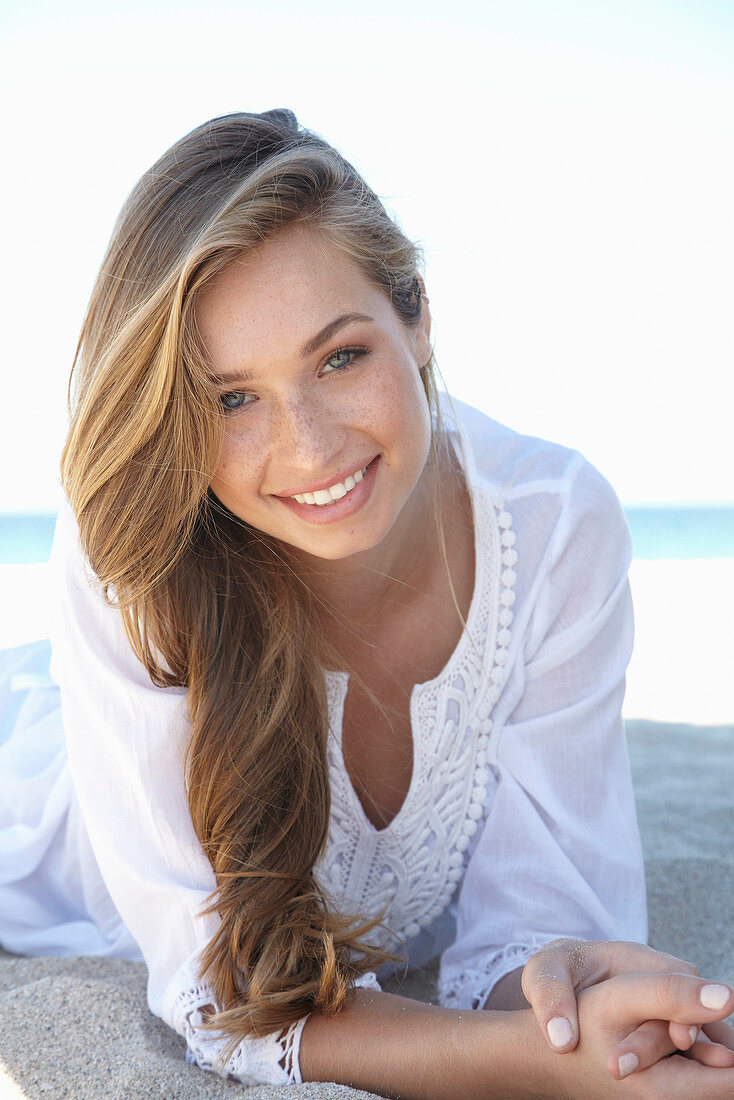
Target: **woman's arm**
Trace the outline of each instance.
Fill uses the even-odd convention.
[[[523,965],[542,945],[563,935],[589,940],[645,940],[647,933],[644,869],[621,712],[625,672],[632,648],[633,622],[627,570],[631,554],[629,536],[620,506],[605,480],[578,456],[561,475],[507,503],[518,531],[513,635],[502,693],[495,707],[486,765],[496,784],[484,826],[469,861],[459,897],[456,941],[442,956],[441,985],[445,1004],[483,1006],[501,978]]]
[[[338,1016],[329,1019],[314,1013],[306,1022],[301,1041],[300,1062],[303,1081],[332,1081],[402,1100],[482,1100],[491,1096],[507,1098],[546,1096],[536,1089],[536,1057],[550,1059],[542,1049],[542,1039],[529,1014],[487,1013],[454,1010],[425,1004],[391,994],[356,991],[349,1004]],[[524,1067],[518,1064],[515,1047],[525,1037],[528,1056]]]
[[[608,1063],[621,1029],[632,1030],[649,1017],[658,1016],[689,1022],[719,1019],[734,1007],[734,992],[718,1012],[703,1007],[700,992],[708,983],[691,975],[643,975],[617,977],[583,992],[578,1001],[584,1039],[571,1054],[559,1059],[544,1041],[531,1012],[460,1011],[422,1004],[392,994],[355,991],[348,1006],[334,1019],[312,1014],[303,1031],[300,1057],[303,1080],[333,1081],[401,1100],[498,1100],[585,1100],[592,1096],[597,1100],[635,1095],[640,1100],[689,1100],[693,1096],[706,1096],[708,1100],[723,1100],[734,1095],[734,1069],[712,1069],[678,1057],[668,1058],[636,1076],[636,1092],[631,1095],[627,1084],[611,1076]]]
[[[107,603],[79,545],[77,525],[68,503],[60,509],[52,557],[57,602],[52,640],[52,675],[61,688],[62,716],[70,766],[80,810],[99,870],[120,917],[139,947],[148,968],[148,1007],[187,1040],[189,1058],[202,1068],[213,1069],[225,1041],[200,1028],[203,1007],[216,1002],[211,989],[199,979],[199,956],[220,923],[217,914],[199,915],[216,885],[213,870],[194,831],[187,801],[182,759],[190,731],[184,689],[156,687],[130,647],[119,612]],[[222,1072],[248,1084],[284,1084],[298,1082],[298,1044],[301,1024],[289,1030],[242,1041]]]

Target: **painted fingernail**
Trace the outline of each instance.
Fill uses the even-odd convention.
[[[689,1032],[691,1039],[691,1044],[695,1043],[698,1037],[698,1028],[694,1026],[689,1028]]]
[[[701,989],[700,996],[700,1000],[703,1007],[712,1010],[720,1010],[726,1005],[731,995],[730,989],[725,986],[717,984],[708,984]]]
[[[619,1073],[621,1078],[625,1078],[634,1072],[639,1067],[639,1059],[635,1054],[630,1052],[621,1056],[618,1060]]]
[[[548,1035],[553,1046],[559,1048],[565,1046],[572,1040],[573,1033],[569,1020],[564,1017],[557,1016],[548,1021],[547,1027]]]

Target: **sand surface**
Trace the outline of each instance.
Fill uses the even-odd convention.
[[[184,1042],[146,1009],[144,965],[98,959],[26,959],[0,954],[0,1099],[138,1100],[246,1097],[250,1100],[284,1100],[293,1097],[327,1100],[367,1098],[369,1094],[330,1084],[248,1089],[189,1066],[184,1060]],[[648,876],[651,944],[694,962],[706,977],[734,982],[734,726],[696,727],[631,721],[628,734]],[[399,991],[428,1001],[434,996],[430,974],[412,974]]]

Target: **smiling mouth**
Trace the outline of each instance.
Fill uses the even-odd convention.
[[[328,488],[301,494],[297,494],[290,498],[301,504],[315,505],[319,507],[328,506],[348,495],[362,480],[368,468],[367,465],[346,478],[344,482],[336,483]]]

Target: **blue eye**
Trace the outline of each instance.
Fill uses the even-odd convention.
[[[234,391],[236,392],[225,393],[220,396],[220,401],[225,414],[239,411],[251,403],[254,399],[252,395],[246,393]]]
[[[358,357],[367,354],[368,350],[366,347],[350,347],[338,349],[328,357],[320,373],[329,373],[346,371],[351,366]]]

